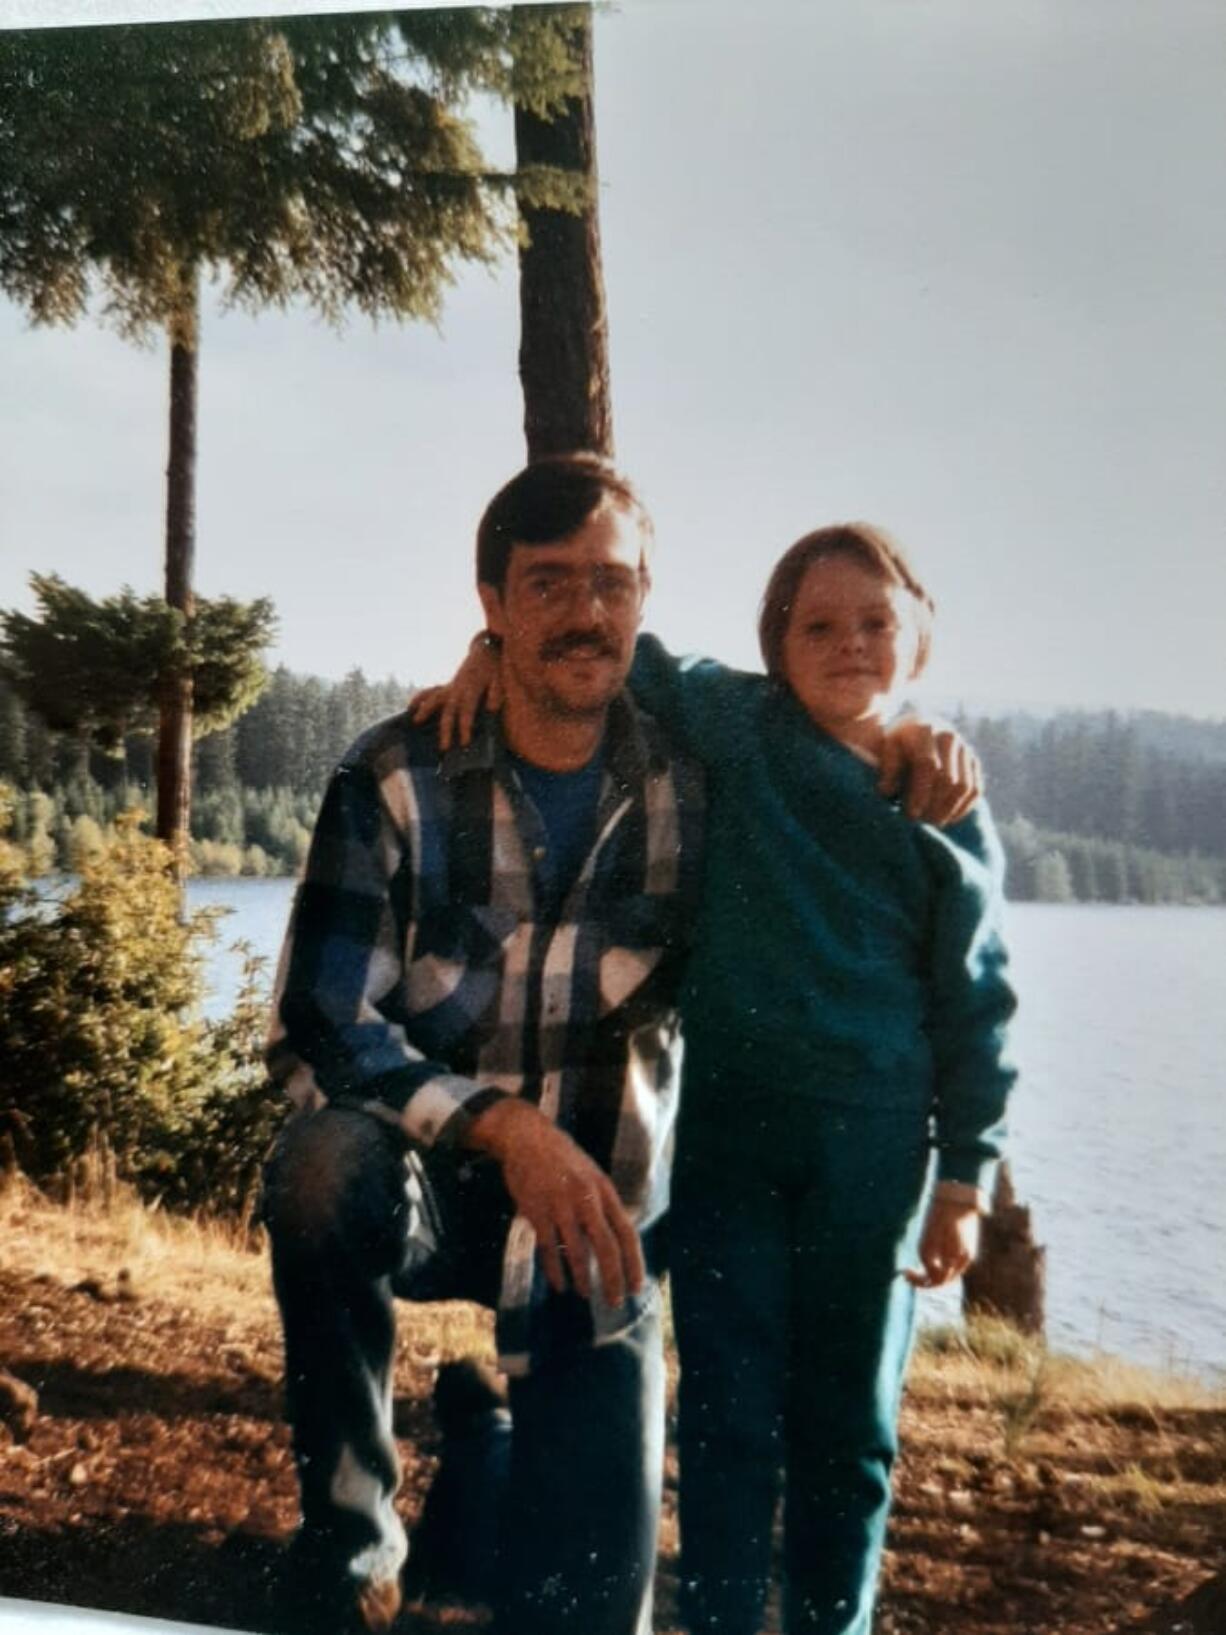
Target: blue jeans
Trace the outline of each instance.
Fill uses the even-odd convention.
[[[275,1288],[284,1327],[287,1407],[299,1477],[304,1529],[335,1562],[337,1573],[381,1577],[398,1574],[408,1552],[404,1528],[393,1506],[400,1472],[392,1429],[394,1296],[414,1287],[408,1256],[409,1203],[405,1189],[404,1145],[398,1133],[356,1109],[327,1108],[291,1119],[274,1149],[266,1171],[264,1213],[271,1240]],[[606,1344],[573,1348],[511,1385],[512,1437],[498,1582],[498,1635],[574,1635],[649,1635],[663,1451],[664,1376],[658,1307],[655,1302],[633,1330]]]
[[[887,1516],[900,1394],[912,1333],[914,1291],[897,1272],[913,1248],[928,1161],[925,1118],[807,1106],[794,1097],[757,1097],[715,1117],[700,1085],[686,1085],[674,1176],[672,1286],[681,1375],[679,1406],[681,1573],[685,1614],[693,1635],[754,1635],[761,1628],[780,1471],[784,1473],[785,1626],[790,1635],[868,1635]]]
[[[664,1370],[658,1301],[653,1304],[628,1334],[547,1365],[511,1382],[512,1441],[510,1478],[503,1524],[502,1587],[497,1635],[649,1635],[664,1448]]]

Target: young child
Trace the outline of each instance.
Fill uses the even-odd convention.
[[[913,1324],[915,1290],[954,1279],[972,1260],[1013,1076],[1004,1035],[1014,1005],[1000,930],[1002,854],[984,804],[948,830],[914,823],[877,792],[877,759],[900,691],[924,669],[933,604],[900,550],[879,530],[856,523],[821,529],[797,541],[774,568],[758,624],[766,676],[735,672],[709,660],[674,660],[653,637],[640,637],[631,685],[639,702],[705,763],[710,787],[704,894],[681,1002],[686,1048],[673,1186],[671,1284],[680,1363],[681,1573],[691,1635],[756,1635],[762,1624],[780,1467],[784,1481],[784,1623],[789,1634],[868,1635],[888,1511],[898,1409]],[[923,1210],[933,1149],[936,1186]]]

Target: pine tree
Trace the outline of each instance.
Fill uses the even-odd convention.
[[[1075,900],[1068,862],[1062,851],[1052,849],[1044,852],[1037,858],[1035,866],[1035,893],[1038,900],[1047,903],[1066,903]]]
[[[274,619],[271,604],[263,599],[245,605],[226,598],[199,600],[185,623],[158,597],[137,598],[127,587],[117,595],[96,599],[53,575],[31,575],[38,611],[33,617],[14,610],[0,612],[0,668],[25,705],[58,735],[52,754],[60,777],[67,780],[88,773],[91,745],[118,754],[128,733],[150,731],[156,722],[167,676],[185,673],[193,686],[196,728],[203,733],[226,724],[252,701],[266,681],[261,653],[273,635]]]
[[[28,774],[26,750],[26,717],[19,698],[11,686],[0,679],[0,780],[12,786],[21,787],[27,782]]]
[[[485,162],[461,108],[472,92],[521,93],[548,114],[575,79],[569,45],[560,21],[547,17],[511,37],[513,18],[481,8],[472,12],[365,14],[304,19],[15,32],[0,35],[0,284],[39,323],[76,323],[100,284],[107,316],[134,340],[161,333],[168,343],[170,372],[164,601],[182,623],[194,610],[196,406],[202,277],[222,280],[227,300],[254,308],[303,298],[333,322],[351,305],[372,316],[434,320],[456,261],[490,262],[510,238],[510,222],[499,201],[518,184],[533,204],[578,203],[575,179],[541,166],[523,179],[496,175]],[[157,831],[181,850],[188,828],[193,678],[184,666],[161,676]]]

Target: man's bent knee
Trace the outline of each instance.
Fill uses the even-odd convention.
[[[404,1189],[403,1144],[397,1132],[357,1109],[326,1107],[293,1116],[281,1134],[266,1165],[263,1215],[274,1245],[280,1252],[313,1254],[341,1250],[373,1258],[379,1271],[393,1271],[403,1244],[408,1207]]]

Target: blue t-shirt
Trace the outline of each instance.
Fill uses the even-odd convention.
[[[550,906],[555,909],[565,900],[594,844],[604,764],[603,744],[587,764],[571,773],[542,769],[512,753],[510,758],[524,790],[536,808],[545,829],[547,850],[541,873],[547,884]]]

